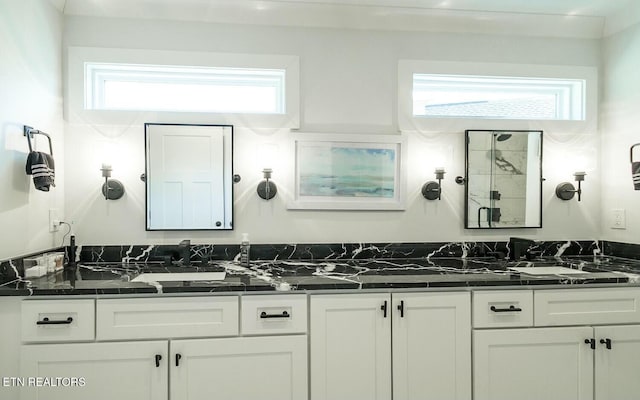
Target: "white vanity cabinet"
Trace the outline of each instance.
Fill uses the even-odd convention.
[[[597,345],[595,353],[595,400],[613,400],[636,399],[640,396],[640,379],[638,379],[638,371],[640,371],[640,325],[624,325],[619,326],[604,326],[594,328]]]
[[[171,340],[170,398],[184,400],[208,400],[212,399],[237,400],[279,400],[283,399],[300,400],[307,399],[307,335],[289,336],[249,337],[216,339]]]
[[[95,299],[53,300],[34,300],[28,299],[21,302],[21,333],[22,339],[20,377],[24,379],[20,386],[20,400],[95,399],[99,400],[122,399],[146,399],[151,400],[168,398],[166,388],[168,381],[167,371],[168,347],[166,341],[151,341],[100,343],[95,342]]]
[[[449,292],[450,293],[393,294],[392,298],[395,311],[392,316],[393,384],[393,400],[471,400],[471,317],[469,293]]]
[[[474,400],[592,400],[593,374],[593,351],[584,341],[592,336],[591,327],[573,327],[572,328],[526,329],[503,329],[475,331],[473,344],[474,348]]]
[[[68,387],[45,385],[25,385],[20,392],[20,400],[90,400],[193,400],[217,398],[228,400],[274,400],[287,399],[304,400],[308,398],[307,359],[307,306],[305,293],[288,295],[232,296],[202,296],[66,300],[23,300],[23,324],[37,323],[47,313],[48,323],[33,330],[23,331],[21,354],[21,377],[61,377],[79,379]],[[93,329],[87,331],[72,325],[90,319]],[[38,313],[39,301],[45,307]],[[58,309],[50,306],[59,301]],[[248,328],[243,330],[242,319]],[[73,313],[72,321],[66,314]],[[67,343],[81,340],[85,343]]]
[[[208,400],[215,398],[230,400],[320,400],[471,400],[537,400],[616,400],[637,399],[640,392],[640,288],[608,288],[540,289],[410,292],[367,292],[331,294],[250,294],[236,295],[75,299],[39,298],[7,303],[12,309],[3,311],[19,326],[5,341],[20,349],[20,363],[14,367],[0,359],[3,372],[26,380],[16,391],[1,387],[0,398],[31,400]],[[5,350],[3,354],[16,361],[19,357]]]
[[[574,400],[617,400],[637,398],[640,388],[637,372],[640,367],[640,290],[636,288],[594,289],[475,292],[474,297],[474,313],[486,311],[493,298],[504,302],[495,314],[504,321],[517,321],[514,325],[502,324],[503,329],[486,329],[486,324],[475,325],[473,337],[474,367],[474,400],[541,399]],[[530,306],[521,307],[517,302],[529,291],[534,299]],[[528,328],[519,321],[532,321]]]
[[[168,380],[168,347],[166,341],[143,341],[138,342],[88,343],[62,344],[42,344],[21,346],[21,377],[35,380],[21,387],[20,400],[153,400],[168,400],[167,388]]]
[[[310,295],[310,384],[311,400],[338,400],[357,399],[386,400],[391,398],[391,295],[385,294],[376,294]],[[386,316],[382,308],[386,306]]]
[[[326,295],[310,295],[310,364],[311,380],[310,384],[311,400],[369,399],[374,400],[434,399],[441,400],[451,399],[460,400],[471,398],[470,293],[442,292],[438,293],[393,293]]]
[[[236,400],[304,400],[308,398],[307,359],[307,303],[305,294],[283,295],[247,295],[240,298],[241,311],[240,315],[242,336],[216,339],[170,340],[171,365],[170,374],[170,398],[182,400],[208,400],[213,399]]]

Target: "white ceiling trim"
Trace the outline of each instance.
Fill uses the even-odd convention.
[[[609,36],[619,32],[636,24],[640,23],[640,1],[636,0],[632,2],[625,8],[607,18],[604,31],[604,36]]]
[[[606,17],[618,12],[630,2],[634,0],[513,0],[266,0],[273,2],[306,3],[318,3],[340,5],[374,6],[429,9],[477,11],[518,13],[591,16]],[[220,3],[230,0],[185,0],[189,1],[209,1],[209,3]],[[252,0],[234,0],[247,2]],[[171,0],[159,0],[163,1],[173,1]]]
[[[494,34],[545,37],[584,38],[590,39],[603,37],[605,17],[520,13],[398,7],[367,6],[291,1],[234,1],[218,1],[214,3],[203,1],[186,1],[177,7],[174,3],[159,2],[153,7],[147,2],[112,0],[106,1],[67,0],[64,12],[68,15],[88,15],[109,17],[193,21],[223,23],[371,30],[439,32]]]

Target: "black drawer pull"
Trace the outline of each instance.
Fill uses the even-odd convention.
[[[589,344],[591,349],[595,349],[596,347],[596,343],[595,339],[591,338],[592,339],[585,339],[584,342],[585,344]]]
[[[155,363],[156,367],[160,367],[160,361],[162,358],[162,356],[158,354],[156,355],[155,356]]]
[[[181,354],[177,353],[176,352],[175,359],[175,364],[177,368],[179,365],[180,359],[182,358]]]
[[[405,301],[401,300],[399,305],[397,307],[398,311],[400,311],[400,317],[403,318],[404,318],[404,302]]]
[[[607,339],[600,339],[600,341],[598,341],[602,344],[605,344],[607,349],[610,350],[612,349],[612,342],[610,338],[605,338]]]
[[[387,301],[385,300],[383,304],[380,308],[383,312],[383,317],[386,318],[387,318]]]
[[[510,305],[509,308],[496,308],[495,306],[491,306],[490,309],[491,311],[496,312],[520,312],[523,310],[522,309],[513,305]]]
[[[274,318],[289,318],[292,316],[286,311],[284,311],[280,314],[267,314],[265,311],[261,312],[260,317],[261,319]]]
[[[37,321],[36,324],[39,325],[59,325],[70,324],[73,322],[73,318],[69,317],[65,320],[50,320],[47,316],[40,321]]]

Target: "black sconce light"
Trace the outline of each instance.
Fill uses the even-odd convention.
[[[113,179],[109,179],[111,176],[112,168],[110,164],[104,164],[103,162],[101,170],[102,172],[102,177],[105,177],[105,182],[102,187],[102,192],[106,200],[115,200],[119,199],[123,196],[124,192],[124,187],[122,183],[118,180]]]
[[[432,181],[427,182],[423,185],[421,190],[423,197],[429,200],[441,200],[441,192],[442,190],[441,185],[441,181],[444,177],[445,172],[444,168],[436,168],[435,173],[436,178],[438,182]]]
[[[272,169],[266,167],[263,171],[264,180],[259,183],[257,187],[257,193],[259,197],[265,200],[269,200],[273,198],[277,193],[277,188],[274,182],[269,179],[271,179]]]
[[[563,200],[571,200],[577,192],[579,202],[581,199],[581,182],[584,181],[586,173],[584,172],[574,172],[574,178],[578,183],[578,189],[576,190],[573,184],[569,182],[564,182],[559,184],[556,188],[556,196]]]

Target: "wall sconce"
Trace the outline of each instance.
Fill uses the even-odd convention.
[[[584,172],[574,172],[574,178],[578,183],[578,189],[576,190],[573,184],[569,182],[564,182],[559,184],[556,188],[556,196],[563,200],[571,200],[577,192],[579,202],[581,199],[581,182],[584,181],[586,173]]]
[[[263,171],[264,180],[259,183],[257,187],[257,192],[259,197],[265,200],[269,200],[273,198],[277,193],[277,188],[274,182],[269,179],[271,179],[272,169],[266,167]]]
[[[112,167],[110,164],[103,163],[101,168],[102,174],[101,176],[105,178],[105,182],[102,187],[102,192],[106,200],[115,200],[119,199],[123,196],[124,192],[124,188],[123,184],[119,181],[114,179],[108,179],[111,177]]]
[[[423,185],[421,190],[423,197],[429,200],[441,200],[441,181],[444,177],[445,172],[444,168],[436,168],[435,173],[436,178],[439,182],[431,181],[428,182]]]

